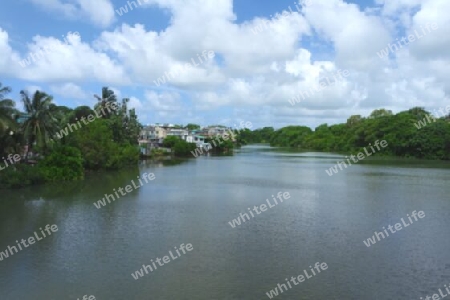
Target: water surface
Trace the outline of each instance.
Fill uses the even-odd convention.
[[[265,293],[317,262],[326,262],[329,269],[275,298],[282,299],[416,299],[432,294],[450,282],[450,184],[450,169],[446,163],[419,162],[365,161],[330,177],[324,171],[335,164],[340,155],[327,153],[279,151],[262,146],[246,146],[232,156],[207,156],[176,163],[142,163],[136,168],[118,172],[91,174],[85,181],[35,187],[21,190],[0,191],[0,252],[20,238],[27,238],[46,224],[57,224],[59,231],[0,262],[0,291],[2,300],[76,299],[86,295],[93,295],[98,299],[268,299]],[[145,172],[154,172],[156,179],[105,207],[96,210],[93,203]],[[130,274],[157,257],[162,257],[181,243],[192,243],[194,250],[135,281]],[[426,212],[426,217],[368,248],[362,242],[384,226],[393,225],[415,210]],[[290,192],[291,198],[235,228],[227,223],[249,208],[261,204],[279,192]]]

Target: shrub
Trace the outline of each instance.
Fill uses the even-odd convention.
[[[83,179],[84,177],[83,160],[80,152],[77,148],[66,146],[61,146],[54,148],[51,154],[43,159],[39,164],[39,168],[40,168],[43,174],[46,181],[67,181]]]
[[[41,168],[37,165],[16,164],[5,169],[0,172],[0,188],[20,188],[25,186],[37,184],[45,182],[45,177],[43,173]]]

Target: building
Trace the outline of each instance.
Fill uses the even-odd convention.
[[[157,126],[146,126],[141,130],[139,138],[139,145],[141,149],[141,153],[145,155],[149,154],[152,148],[158,148],[162,146],[164,140],[167,136],[167,132],[163,127]]]
[[[176,136],[183,140],[188,142],[189,131],[185,129],[171,129],[167,131],[167,136]]]
[[[213,146],[209,143],[205,143],[205,137],[200,135],[193,135],[193,143],[195,143],[198,148],[202,148],[206,149],[206,151],[210,150],[212,147]]]
[[[208,126],[210,127],[206,127],[201,130],[200,134],[205,136],[209,138],[215,138],[218,136],[229,135],[229,132],[233,130],[224,126]]]

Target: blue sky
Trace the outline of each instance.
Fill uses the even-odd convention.
[[[214,0],[141,0],[142,5],[120,16],[117,11],[128,2],[115,0],[20,0],[5,2],[0,12],[0,82],[13,88],[12,98],[18,102],[20,89],[43,90],[52,95],[57,104],[72,107],[95,104],[94,93],[100,93],[102,86],[110,86],[122,98],[131,98],[131,105],[137,109],[141,123],[167,122],[181,124],[189,123],[234,125],[242,121],[251,122],[255,128],[265,126],[307,125],[313,127],[326,123],[344,122],[352,114],[368,115],[372,110],[383,107],[396,112],[416,106],[423,106],[431,110],[448,105],[449,78],[449,53],[450,40],[445,29],[450,25],[450,4],[444,0],[376,0],[372,1],[310,0],[297,12],[294,1]],[[428,23],[426,34],[382,58],[378,53],[400,38],[423,29]],[[318,91],[319,82],[331,77],[346,69],[351,74]],[[196,66],[180,71],[187,63],[197,59],[206,51],[214,51],[215,56]],[[154,83],[168,72],[178,73],[160,87]],[[33,61],[28,55],[46,47],[49,52]],[[19,64],[28,57],[30,64],[25,66]],[[300,99],[299,103],[291,104],[291,99]]]

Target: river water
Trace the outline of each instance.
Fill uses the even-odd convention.
[[[328,153],[292,152],[261,146],[246,146],[236,152],[234,156],[206,156],[177,163],[165,162],[160,163],[142,162],[134,169],[88,175],[84,181],[0,192],[0,251],[8,251],[8,246],[17,246],[16,240],[28,239],[46,225],[56,224],[59,230],[0,261],[0,300],[40,300],[81,299],[85,295],[93,295],[97,299],[154,299],[158,300],[189,299],[269,299],[266,293],[290,279],[310,271],[316,262],[327,264],[328,268],[281,293],[276,299],[418,299],[436,293],[450,283],[450,167],[447,163],[388,160],[362,162],[329,177],[325,171],[342,156]],[[98,210],[93,203],[146,172],[155,174],[155,179]],[[136,280],[131,274],[160,257],[167,256],[183,243],[192,245],[192,249],[163,265]],[[408,226],[368,247],[362,242],[391,225],[401,222],[402,217]],[[273,204],[234,228],[228,223],[249,209],[269,202]],[[406,217],[414,211],[423,211],[426,217],[410,222]],[[288,193],[291,197],[275,205],[272,195],[276,197],[279,192]]]

